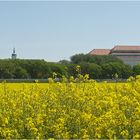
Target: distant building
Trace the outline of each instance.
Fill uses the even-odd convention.
[[[126,64],[133,66],[139,63],[140,63],[140,46],[128,46],[116,45],[118,46],[113,46],[115,47],[109,50],[110,49],[94,49],[90,52],[89,53],[89,54],[94,55],[110,55],[115,56],[120,59]]]
[[[17,58],[17,54],[15,52],[15,48],[13,48],[13,52],[11,56],[12,59],[16,59]]]

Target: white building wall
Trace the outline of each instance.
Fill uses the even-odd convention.
[[[116,57],[120,59],[126,64],[133,66],[139,64],[140,64],[140,56],[131,56],[133,55],[129,56],[122,56],[124,55],[120,56],[115,55]]]

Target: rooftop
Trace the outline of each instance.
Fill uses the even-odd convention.
[[[94,55],[107,55],[111,52],[110,51],[109,49],[94,49],[90,52],[89,53],[89,54]]]
[[[115,45],[113,49],[111,49],[111,52],[118,51],[133,51],[131,52],[136,51],[134,52],[140,51],[140,46],[136,46],[132,45],[133,46],[123,45],[117,45],[116,47]]]

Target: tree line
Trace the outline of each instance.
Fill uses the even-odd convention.
[[[136,65],[133,67],[126,65],[119,59],[113,56],[94,56],[87,54],[76,54],[70,58],[70,61],[66,60],[62,60],[58,62],[48,62],[44,60],[34,60],[18,59],[14,60],[10,59],[1,59],[0,62],[0,79],[46,79],[54,76],[54,72],[56,77],[60,78],[63,76],[69,78],[70,76],[77,77],[77,75],[76,66],[79,65],[80,67],[80,74],[85,75],[85,74],[89,74],[89,78],[92,79],[108,79],[119,78],[126,79],[130,77],[131,76],[135,76],[140,74],[140,64]]]

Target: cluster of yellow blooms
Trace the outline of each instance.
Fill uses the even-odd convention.
[[[94,81],[89,81],[85,83],[72,83],[74,82],[66,83],[59,83],[61,82],[53,83],[54,82],[41,84],[40,83],[16,84],[1,83],[0,86],[0,138],[3,139],[12,139],[12,138],[16,139],[20,138],[21,139],[29,138],[38,139],[48,139],[52,138],[57,139],[126,139],[140,139],[140,78],[138,77],[134,82],[132,77],[129,82],[123,83],[98,83]]]

